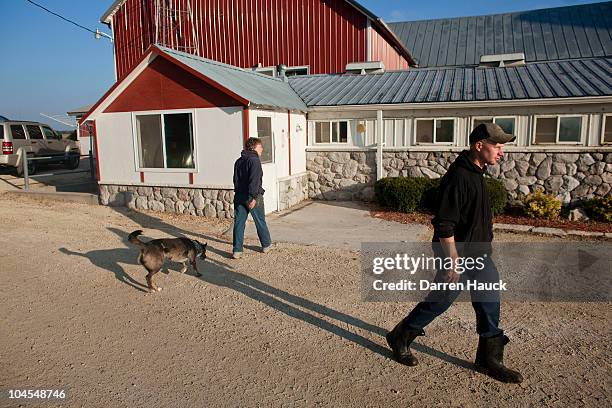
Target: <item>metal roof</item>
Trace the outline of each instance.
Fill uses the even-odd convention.
[[[495,54],[524,53],[528,62],[544,61],[607,56],[612,56],[612,2],[590,4],[492,15],[392,23],[388,24],[416,59],[420,67],[478,65],[481,56]]]
[[[253,105],[262,107],[283,108],[306,111],[307,107],[302,100],[291,87],[288,82],[249,70],[236,67],[160,46],[155,46],[161,51],[185,65],[248,101]]]
[[[357,75],[326,75],[298,76],[289,78],[289,83],[308,106],[326,106],[413,103],[487,101],[576,97],[612,96],[612,57],[578,60],[570,60],[527,64],[522,66],[497,68],[459,67],[427,68],[414,68],[404,71],[392,71],[381,74]]]

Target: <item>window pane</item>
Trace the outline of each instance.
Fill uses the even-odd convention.
[[[338,125],[339,129],[339,133],[340,143],[347,143],[348,139],[348,132],[347,128],[348,122],[339,122]]]
[[[433,120],[417,120],[416,139],[417,143],[433,143]]]
[[[258,138],[262,140],[263,151],[260,159],[262,163],[268,163],[273,161],[273,145],[272,134],[271,117],[257,117],[257,132]]]
[[[333,143],[337,143],[338,141],[338,122],[332,122],[331,125],[331,142]]]
[[[167,168],[194,168],[193,149],[193,144],[192,117],[191,113],[181,113],[179,114],[164,114],[164,127],[166,154],[166,164]]]
[[[556,143],[557,118],[537,118],[536,129],[536,138],[535,143]]]
[[[510,134],[514,134],[514,130],[515,120],[514,118],[495,118],[495,123],[501,127],[504,131],[506,133]]]
[[[448,143],[453,142],[454,138],[454,120],[436,120],[436,142],[444,143]]]
[[[559,142],[580,142],[581,138],[581,117],[560,117],[559,134]]]
[[[392,119],[385,119],[383,123],[384,123],[384,142],[386,147],[393,147],[395,146],[394,139],[394,120]]]
[[[59,139],[53,130],[52,130],[49,128],[44,126],[42,127],[45,137],[48,139]]]
[[[485,119],[481,118],[482,119],[474,119],[474,122],[473,127],[475,128],[479,125],[483,123],[492,123],[494,119],[490,118]]]
[[[330,123],[328,122],[317,122],[316,125],[316,142],[319,143],[330,143],[331,139],[330,138]]]
[[[604,131],[604,142],[607,143],[612,143],[612,116],[607,116],[606,118],[605,116]]]
[[[22,126],[20,125],[11,125],[10,127],[13,140],[14,139],[25,139],[25,132]]]
[[[31,139],[43,139],[43,135],[41,130],[40,130],[39,126],[35,125],[26,125],[27,131],[30,138]]]
[[[138,115],[136,119],[139,150],[140,168],[164,168],[162,138],[161,115]]]

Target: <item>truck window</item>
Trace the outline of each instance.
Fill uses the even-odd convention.
[[[18,139],[26,139],[25,134],[25,132],[22,126],[23,125],[11,125],[10,128],[13,140]]]

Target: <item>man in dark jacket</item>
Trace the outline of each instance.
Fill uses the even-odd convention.
[[[451,165],[441,181],[437,198],[438,208],[432,223],[434,227],[433,246],[435,256],[453,259],[452,266],[459,257],[483,256],[485,261],[483,270],[460,274],[454,268],[438,271],[435,281],[452,283],[465,282],[468,278],[483,282],[499,282],[499,274],[491,259],[492,223],[492,211],[484,179],[486,165],[495,165],[503,155],[503,145],[514,140],[515,136],[507,134],[496,124],[486,123],[476,127],[469,137],[470,151],[463,151]],[[479,341],[475,364],[478,370],[500,381],[516,383],[523,381],[521,374],[503,366],[503,348],[510,341],[499,327],[500,312],[499,291],[478,292],[474,288],[471,292],[473,306],[475,311]],[[397,361],[410,367],[419,363],[413,355],[408,347],[416,337],[424,334],[423,329],[438,316],[447,310],[460,293],[460,290],[447,289],[431,291],[423,302],[419,303],[387,336],[387,341]]]
[[[239,159],[235,162],[233,179],[235,195],[234,200],[233,256],[234,260],[242,257],[245,225],[249,212],[254,220],[263,253],[267,253],[272,247],[270,235],[265,219],[264,201],[263,196],[265,191],[262,187],[263,172],[260,157],[263,151],[263,146],[259,138],[249,138],[246,143]]]

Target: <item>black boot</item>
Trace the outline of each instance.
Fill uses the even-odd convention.
[[[393,330],[386,335],[387,342],[390,347],[397,362],[409,366],[414,366],[418,364],[418,359],[414,356],[412,354],[409,347],[413,340],[418,336],[424,335],[424,331],[421,329],[413,329],[406,327],[400,322]]]
[[[507,336],[501,334],[494,337],[480,337],[476,357],[475,364],[476,370],[490,376],[499,381],[507,383],[519,383],[524,380],[521,374],[504,366],[503,363],[503,356],[504,346],[510,341]]]

